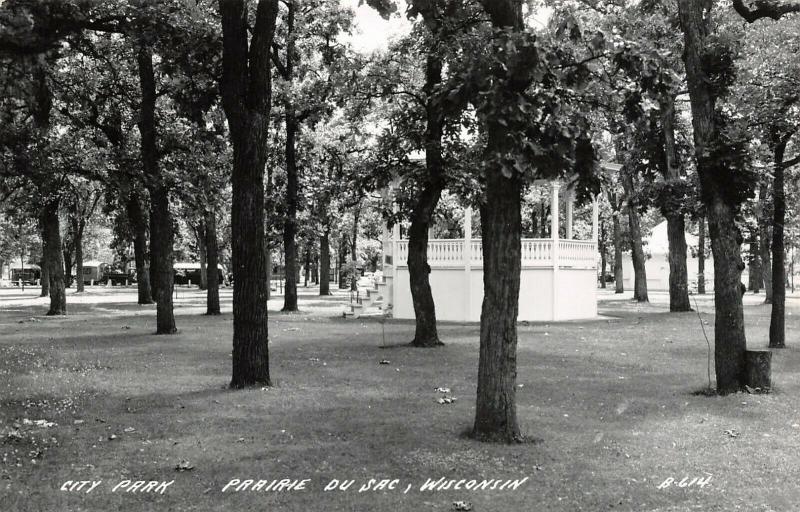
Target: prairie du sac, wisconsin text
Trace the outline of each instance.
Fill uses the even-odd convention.
[[[365,480],[345,479],[330,479],[321,490],[328,492],[353,492],[396,491],[406,493],[413,489],[422,492],[453,490],[486,491],[499,491],[516,490],[527,481],[529,477],[518,479],[471,479],[467,478],[453,479],[443,477],[436,479],[427,478],[424,483],[409,483],[396,479],[385,478],[381,479],[372,478]],[[304,491],[314,487],[310,479],[243,479],[235,478],[228,481],[222,489],[223,493]]]

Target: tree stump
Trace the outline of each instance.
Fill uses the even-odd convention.
[[[767,350],[747,350],[745,354],[747,383],[750,388],[757,389],[763,392],[768,392],[771,388],[771,351]]]

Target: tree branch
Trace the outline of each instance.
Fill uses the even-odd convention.
[[[737,13],[749,23],[752,23],[761,18],[769,18],[776,20],[789,13],[800,12],[800,1],[796,0],[791,0],[785,1],[779,0],[775,1],[771,0],[752,0],[749,5],[745,5],[744,0],[732,0],[733,6]]]

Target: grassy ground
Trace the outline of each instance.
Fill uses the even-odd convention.
[[[0,289],[0,509],[28,511],[193,510],[454,510],[453,501],[469,501],[475,511],[595,510],[796,510],[800,492],[800,358],[798,332],[800,295],[788,298],[787,349],[774,353],[773,375],[777,391],[770,395],[698,396],[691,394],[707,385],[707,348],[696,313],[668,314],[665,294],[653,294],[652,305],[640,306],[612,294],[601,293],[601,321],[520,325],[518,411],[522,430],[544,442],[517,446],[486,445],[459,437],[472,424],[477,366],[477,325],[445,324],[439,328],[446,347],[425,350],[401,346],[413,337],[412,323],[337,318],[343,296],[321,299],[310,294],[301,296],[302,313],[280,314],[280,299],[270,302],[271,362],[274,388],[229,391],[231,331],[230,290],[223,290],[223,316],[204,317],[202,293],[181,288],[177,304],[178,336],[154,336],[154,308],[135,306],[135,290],[95,288],[80,296],[68,295],[72,314],[66,318],[44,318],[46,300],[35,298],[36,291]],[[440,479],[529,479],[516,490],[418,490],[426,480]],[[221,493],[230,479],[310,479],[304,491]],[[749,346],[765,347],[770,312],[758,296],[746,296]],[[163,494],[111,492],[123,480],[174,481]],[[357,491],[370,477],[400,479],[398,491]],[[657,488],[666,478],[710,477],[707,486]],[[89,495],[58,490],[68,481],[103,480]],[[347,492],[321,490],[333,478],[357,480]],[[709,334],[713,333],[712,303],[705,297],[699,303]],[[437,387],[449,387],[455,403],[439,405]],[[182,460],[194,467],[188,471],[175,470]]]

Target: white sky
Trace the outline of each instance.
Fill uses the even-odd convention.
[[[386,49],[389,42],[410,32],[411,24],[405,16],[406,5],[404,0],[396,0],[399,7],[397,13],[388,20],[381,18],[375,10],[365,4],[359,7],[359,0],[340,0],[341,4],[352,8],[356,14],[356,28],[350,40],[356,50],[367,53],[377,50]],[[530,20],[535,28],[540,28],[545,25],[552,12],[551,8],[544,8],[535,14]]]
[[[340,0],[341,4],[352,8],[356,13],[356,28],[350,39],[355,49],[367,53],[376,50],[385,49],[391,40],[402,36],[410,32],[411,25],[405,16],[405,2],[399,1],[400,6],[397,14],[392,16],[390,20],[385,20],[378,15],[377,11],[366,5],[359,6],[359,0]]]

